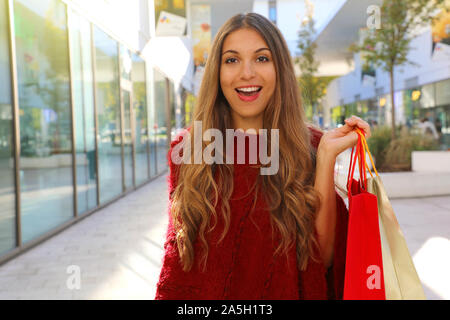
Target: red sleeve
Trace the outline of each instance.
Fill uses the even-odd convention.
[[[345,273],[346,247],[347,239],[348,217],[348,210],[344,201],[340,195],[336,192],[336,218],[335,235],[333,261],[332,265],[328,268],[326,276],[327,280],[328,294],[329,299],[336,299],[341,300],[343,296],[344,281]]]
[[[167,157],[169,168],[168,186],[169,198],[168,215],[169,221],[166,236],[166,240],[164,244],[164,255],[159,280],[157,284],[155,300],[164,300],[187,299],[192,295],[192,288],[184,272],[181,267],[174,229],[173,228],[172,218],[171,214],[172,194],[177,185],[179,165],[174,164],[171,158],[172,151],[177,144],[183,140],[181,133],[175,140],[171,142],[171,147],[167,153]]]

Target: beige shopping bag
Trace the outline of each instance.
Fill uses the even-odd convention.
[[[380,232],[382,247],[383,266],[386,292],[386,299],[393,300],[398,299],[411,300],[426,299],[421,283],[415,268],[404,237],[397,220],[380,178],[377,176],[368,180],[368,192],[377,196],[380,225]]]
[[[378,203],[379,222],[382,247],[383,271],[385,284],[386,300],[417,300],[426,299],[421,283],[415,268],[404,237],[382,182],[376,170],[366,142],[364,136],[360,133],[363,143],[372,163],[373,168],[376,174],[374,177],[369,169],[371,176],[368,180],[367,187],[369,192],[376,195]],[[367,163],[366,168],[368,169]]]

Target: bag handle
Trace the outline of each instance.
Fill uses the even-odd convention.
[[[373,168],[376,175],[379,179],[379,176],[375,165],[371,154],[366,140],[363,132],[358,128],[356,128],[356,131],[359,135],[361,139],[362,145],[364,150],[364,154],[365,156],[366,151],[369,156],[370,160],[372,164],[372,168]],[[373,179],[373,175],[371,170],[366,162],[366,159],[364,155],[363,159],[364,163],[364,167],[366,167]]]
[[[348,196],[350,199],[351,195],[351,183],[353,180],[354,172],[357,161],[359,166],[361,170],[361,167],[361,164],[359,160],[361,152],[361,146],[362,146],[360,137],[358,134],[358,143],[352,149],[351,157],[350,162],[349,171],[347,179],[347,186]],[[359,181],[361,189],[362,187],[363,189],[363,185],[361,185],[361,178]],[[362,176],[361,173],[360,169],[360,176]]]
[[[347,182],[347,186],[348,196],[351,197],[351,188],[350,184],[353,179],[356,163],[357,161],[360,173],[360,177],[359,182],[362,189],[367,191],[367,180],[366,169],[368,170],[372,178],[374,177],[371,170],[366,161],[366,152],[368,153],[372,166],[377,177],[379,177],[378,173],[375,166],[374,162],[367,143],[364,132],[358,128],[353,129],[358,135],[358,141],[355,147],[352,148],[350,163]]]

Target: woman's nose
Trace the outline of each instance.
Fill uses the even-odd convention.
[[[252,62],[250,61],[242,64],[241,71],[241,78],[244,79],[248,79],[254,77],[255,73],[254,66]]]

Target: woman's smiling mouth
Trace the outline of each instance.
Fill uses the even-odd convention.
[[[260,86],[247,86],[243,87],[240,87],[235,89],[238,95],[238,96],[242,101],[249,102],[256,100],[259,96],[262,89],[262,87]]]

